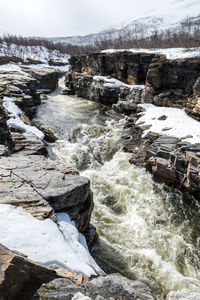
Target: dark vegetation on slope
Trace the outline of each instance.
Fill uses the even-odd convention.
[[[57,43],[53,42],[53,39],[37,38],[32,38],[13,35],[8,34],[0,37],[0,44],[7,43],[5,44],[9,45],[13,44],[21,46],[41,46],[45,47],[50,50],[57,50],[62,53],[66,53],[72,55],[79,55],[85,53],[93,52],[110,48],[118,49],[143,48],[163,48],[184,47],[182,48],[200,47],[200,27],[190,28],[190,24],[188,22],[186,31],[185,27],[177,32],[175,32],[168,30],[162,33],[158,33],[156,30],[150,37],[145,37],[141,34],[134,38],[134,34],[129,31],[123,34],[119,34],[118,38],[112,39],[96,39],[96,41],[90,44],[86,45],[77,45],[61,43]]]

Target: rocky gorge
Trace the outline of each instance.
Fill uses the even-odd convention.
[[[88,246],[91,248],[97,236],[95,229],[90,222],[92,210],[94,205],[89,179],[78,175],[78,171],[69,165],[48,159],[47,140],[55,142],[56,138],[52,132],[46,128],[42,128],[32,120],[38,107],[41,103],[41,99],[46,99],[45,94],[51,92],[57,87],[59,77],[63,72],[56,69],[21,66],[14,69],[0,71],[1,81],[1,102],[0,106],[1,118],[1,144],[0,203],[2,208],[20,207],[38,220],[51,220],[57,224],[58,213],[67,212],[75,224],[78,231],[85,235]],[[0,250],[0,300],[31,299],[42,283],[47,283],[53,279],[60,278],[58,284],[53,282],[49,286],[41,288],[38,292],[36,298],[41,299],[52,299],[51,291],[59,289],[55,293],[59,298],[76,299],[87,295],[91,299],[115,299],[121,299],[125,298],[136,299],[140,298],[153,299],[150,289],[139,282],[133,282],[119,275],[109,276],[88,282],[89,278],[85,275],[78,275],[71,270],[65,268],[52,265],[51,269],[29,260],[24,254],[1,245]],[[5,232],[1,238],[8,242]],[[12,225],[7,224],[8,219],[5,226],[12,229]],[[104,287],[110,285],[110,291]],[[116,290],[116,296],[113,295],[113,289]],[[104,274],[99,268],[99,274]],[[65,282],[61,278],[68,278]],[[50,290],[48,294],[44,289]]]
[[[172,188],[177,188],[199,200],[200,184],[200,144],[189,144],[187,137],[181,138],[162,135],[154,132],[149,132],[143,136],[146,126],[139,123],[143,109],[139,104],[148,102],[156,105],[183,108],[194,118],[199,119],[198,106],[198,93],[200,70],[200,59],[168,61],[162,55],[141,53],[135,54],[123,53],[109,54],[96,53],[77,57],[70,58],[70,69],[66,76],[66,88],[62,91],[62,95],[74,95],[109,106],[113,105],[117,120],[111,128],[122,122],[125,133],[120,141],[116,138],[115,144],[111,150],[108,142],[105,157],[101,157],[90,149],[98,164],[108,164],[110,157],[118,155],[115,148],[122,143],[124,151],[131,154],[125,158],[129,157],[129,162],[152,173],[155,181],[163,183]],[[59,130],[52,133],[57,117],[52,115],[52,126],[46,126],[45,122],[38,122],[39,117],[45,118],[46,111],[49,99],[45,94],[56,89],[61,71],[46,68],[41,70],[25,66],[15,72],[0,71],[1,87],[1,143],[0,204],[21,207],[38,220],[51,220],[59,224],[59,213],[67,212],[75,224],[78,231],[84,235],[90,248],[94,245],[97,238],[96,230],[91,223],[91,215],[94,208],[93,193],[95,197],[99,188],[103,188],[102,184],[97,175],[97,186],[93,183],[91,189],[90,182],[94,166],[79,175],[80,170],[85,170],[85,165],[89,164],[88,158],[81,157],[79,168],[72,164],[56,160],[50,160],[48,152],[51,147],[49,141],[56,142]],[[0,299],[27,299],[126,299],[154,299],[151,290],[144,284],[136,280],[138,275],[128,276],[131,280],[117,274],[106,275],[100,270],[97,278],[74,273],[66,268],[53,265],[49,268],[35,263],[26,258],[23,254],[11,249],[7,249],[2,245],[0,249]],[[21,129],[12,122],[8,122],[12,115],[6,96],[11,99],[21,111],[19,115],[24,124],[30,127]],[[106,198],[106,205],[115,212],[115,218],[119,218],[126,206],[123,197],[119,203],[115,203],[114,196]],[[166,299],[198,299],[199,292],[178,292],[176,287],[176,292],[171,292]],[[90,133],[89,140],[93,143],[94,135],[108,139],[107,132],[110,128],[103,129],[94,127],[95,131]],[[68,156],[75,155],[75,151],[82,152],[81,143],[76,150],[70,143]],[[31,127],[36,128],[36,136],[26,132]],[[69,136],[69,140],[78,139],[79,133],[76,128],[74,137]],[[86,118],[92,118],[96,110],[91,110]],[[41,113],[37,119],[33,118],[41,106]],[[125,200],[134,191],[128,190],[125,194]],[[63,121],[69,111],[70,99],[65,97],[69,102]],[[147,277],[143,272],[144,282],[148,283]],[[130,177],[131,171],[132,165],[127,168]],[[103,156],[104,150],[100,144],[100,151]],[[135,265],[140,260],[135,253],[136,260]],[[120,176],[114,184],[119,185]],[[146,239],[152,240],[145,232]],[[97,169],[100,177],[102,169]],[[121,188],[126,187],[126,183],[122,183]],[[99,124],[103,123],[102,119],[98,119]],[[80,100],[75,97],[73,103]],[[94,214],[98,214],[99,205]],[[162,294],[169,292],[169,287]],[[51,125],[50,116],[47,123]],[[126,174],[121,177],[126,180]],[[119,262],[118,254],[114,252]],[[41,102],[45,106],[43,111]],[[87,126],[86,131],[92,129]],[[97,228],[97,221],[93,223]],[[158,285],[155,278],[154,285]],[[25,274],[18,279],[21,273]],[[80,135],[85,135],[83,130]],[[100,198],[104,199],[103,193]],[[187,73],[187,83],[185,79]]]
[[[151,103],[157,106],[171,107],[184,109],[186,113],[195,119],[199,120],[199,113],[198,109],[199,101],[200,59],[196,58],[169,60],[163,55],[142,53],[120,52],[116,53],[98,53],[73,57],[70,60],[71,67],[66,77],[66,85],[68,89],[65,93],[71,93],[81,97],[108,105],[113,105],[113,109],[119,113],[132,116],[132,121],[128,121],[130,126],[134,127],[132,136],[125,147],[127,151],[134,152],[135,157],[139,151],[135,149],[138,145],[138,141],[143,151],[143,157],[147,170],[151,172],[155,180],[165,183],[169,185],[185,189],[196,195],[197,200],[200,196],[200,179],[199,172],[200,168],[199,151],[199,144],[192,145],[183,139],[159,138],[160,134],[147,137],[142,143],[140,137],[143,131],[135,124],[142,110],[138,104],[143,103]]]

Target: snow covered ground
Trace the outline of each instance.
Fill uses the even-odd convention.
[[[23,134],[28,135],[32,135],[36,136],[41,140],[45,139],[44,138],[44,134],[40,130],[33,126],[26,125],[20,118],[20,116],[22,113],[21,109],[16,105],[13,99],[8,97],[4,97],[3,100],[3,105],[6,111],[7,111],[10,118],[7,121],[7,125],[11,128],[15,128],[20,130]]]
[[[175,108],[163,107],[158,107],[152,104],[139,104],[145,111],[141,113],[141,117],[138,119],[136,124],[141,124],[142,126],[147,125],[151,125],[150,129],[144,131],[143,138],[147,132],[152,131],[164,135],[173,136],[179,138],[184,138],[188,136],[189,137],[183,140],[192,143],[200,143],[200,122],[193,119],[186,114],[184,110],[179,109]],[[158,118],[162,116],[166,116],[166,120],[159,120]]]
[[[196,47],[198,48],[175,48],[157,49],[111,49],[103,50],[102,53],[109,53],[122,52],[126,51],[134,53],[153,53],[167,55],[165,56],[169,59],[178,59],[200,57],[200,47]]]
[[[3,43],[1,44],[0,45],[0,56],[10,56],[19,58],[23,60],[23,61],[27,61],[29,59],[38,60],[42,62],[43,63],[47,64],[50,59],[59,63],[61,63],[60,62],[68,64],[69,55],[67,54],[60,53],[59,51],[55,50],[53,50],[53,51],[41,46],[23,46],[12,44]]]
[[[60,71],[61,72],[67,72],[69,68],[69,65],[67,64],[63,66],[54,66],[47,64],[31,64],[27,66],[30,68],[41,70],[45,68],[49,68]],[[1,65],[0,68],[1,70]]]
[[[144,89],[144,85],[130,85],[126,84],[121,81],[117,80],[117,79],[104,76],[94,76],[93,79],[94,81],[99,82],[104,82],[103,86],[104,85],[106,87],[112,88],[116,88],[127,87],[131,89],[142,89],[140,90]]]
[[[52,264],[56,264],[62,267],[71,269],[78,273],[86,274],[88,276],[95,275],[101,271],[101,270],[90,255],[86,243],[84,236],[78,232],[74,224],[66,213],[61,213],[57,214],[58,220],[58,225],[51,220],[47,219],[42,221],[35,218],[30,214],[21,208],[17,208],[13,206],[4,204],[0,204],[0,243],[12,250],[20,251],[22,253],[28,256],[28,258],[34,261],[48,266]]]
[[[41,70],[47,68],[49,68],[60,71],[61,72],[67,72],[69,68],[69,65],[67,64],[64,66],[52,66],[48,64],[32,64],[24,66],[27,68],[27,67],[32,69]],[[0,65],[0,71],[12,72],[15,71],[19,72],[23,72],[23,69],[24,65],[20,63],[16,64],[17,63],[7,63],[9,64]]]

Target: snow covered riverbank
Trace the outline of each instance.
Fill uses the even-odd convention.
[[[147,135],[147,132],[152,131],[164,135],[173,136],[179,138],[184,138],[185,141],[192,143],[200,143],[200,122],[193,119],[186,114],[185,111],[180,109],[167,107],[159,107],[152,104],[143,104],[139,105],[145,110],[141,114],[141,116],[135,124],[141,124],[142,126],[146,125],[150,125],[149,129],[145,130],[143,136]]]
[[[0,204],[0,243],[12,250],[20,251],[22,253],[28,256],[29,259],[47,266],[54,264],[56,264],[62,267],[73,269],[75,272],[84,274],[88,276],[95,275],[101,271],[100,269],[90,255],[86,244],[85,237],[78,232],[74,224],[66,213],[61,213],[57,214],[58,221],[58,225],[49,219],[42,221],[35,218],[30,214],[21,208],[17,208],[13,206],[4,204]]]

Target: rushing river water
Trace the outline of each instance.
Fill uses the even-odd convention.
[[[165,299],[166,294],[170,291],[184,290],[200,292],[200,220],[199,205],[195,202],[184,198],[182,194],[176,191],[167,191],[162,185],[158,185],[153,182],[151,176],[144,171],[129,164],[130,154],[123,152],[120,138],[124,133],[124,120],[119,118],[113,111],[104,106],[79,98],[61,95],[62,87],[62,81],[61,86],[40,106],[36,119],[42,124],[53,130],[60,140],[53,145],[50,150],[52,156],[64,162],[70,163],[80,171],[81,175],[89,177],[91,181],[91,187],[94,193],[95,208],[93,213],[92,220],[100,236],[99,242],[96,246],[95,254],[106,264],[131,279],[138,279],[148,284],[152,289],[157,299]]]

